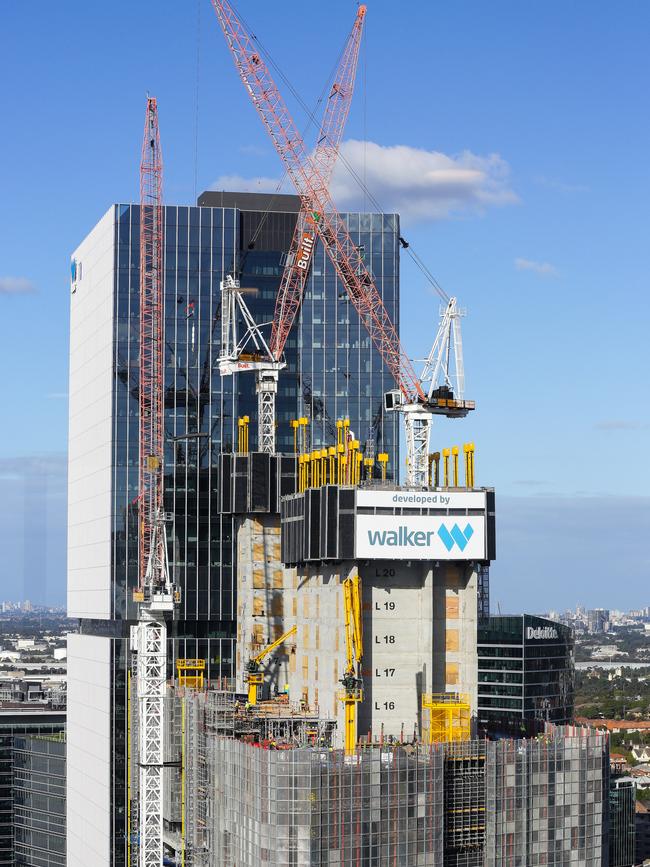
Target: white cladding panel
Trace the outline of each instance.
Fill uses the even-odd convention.
[[[70,867],[110,867],[111,815],[111,639],[103,637],[69,634],[67,673],[67,855],[66,864]]]
[[[453,508],[486,509],[486,492],[482,491],[457,492],[451,491],[413,491],[403,490],[381,491],[358,489],[356,493],[356,506],[364,508]]]
[[[480,560],[486,557],[485,518],[481,516],[459,516],[363,515],[357,514],[355,529],[356,559],[437,560]]]
[[[73,254],[78,278],[72,284],[70,323],[68,509],[68,614],[72,617],[110,618],[111,612],[111,549],[113,388],[115,207],[111,207]]]

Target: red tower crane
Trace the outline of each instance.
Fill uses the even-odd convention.
[[[300,306],[316,243],[317,233],[316,226],[320,219],[320,213],[309,209],[303,199],[276,300],[271,338],[268,344],[257,327],[241,293],[238,281],[232,275],[222,282],[222,337],[220,368],[222,375],[229,375],[245,371],[254,371],[256,375],[256,390],[258,397],[258,447],[261,452],[275,453],[276,410],[275,405],[279,372],[285,365],[282,356],[286,341]],[[353,94],[365,11],[365,6],[359,6],[352,29],[345,43],[329,94],[312,159],[313,165],[328,184],[336,161]],[[243,336],[238,335],[236,308],[240,310],[247,327]],[[243,352],[247,346],[254,347],[255,353]]]
[[[312,159],[313,164],[325,183],[329,184],[337,158],[343,133],[351,105],[366,7],[362,4],[358,9],[352,30],[346,42],[338,69],[327,100],[326,108]],[[320,214],[309,211],[303,200],[277,298],[270,344],[273,360],[280,361],[286,341],[300,306],[316,240],[316,224],[320,218]]]
[[[156,98],[150,97],[147,102],[140,169],[140,318],[139,341],[140,378],[139,389],[139,498],[138,502],[140,538],[139,547],[139,590],[144,591],[155,536],[156,516],[161,512],[163,495],[162,474],[163,442],[163,289],[163,214],[162,193],[163,167],[159,133],[157,103]],[[154,557],[155,567],[160,568],[160,555]]]
[[[405,419],[409,484],[422,487],[428,483],[428,452],[432,415],[439,414],[460,418],[475,406],[473,402],[455,399],[447,387],[442,393],[433,380],[425,392],[423,377],[418,378],[404,350],[372,276],[364,264],[362,252],[355,245],[347,229],[345,221],[336,208],[328,191],[328,179],[324,176],[323,167],[309,156],[301,136],[255,43],[228,0],[212,0],[237,69],[248,93],[263,122],[307,212],[315,216],[313,225],[349,297],[385,364],[395,379],[398,390],[387,395],[386,408],[402,410]],[[430,357],[427,368],[447,371],[448,361],[440,356],[442,364],[437,366]],[[447,318],[457,332],[457,312],[455,308]],[[442,342],[436,340],[432,353],[440,355]],[[276,324],[277,334],[281,333],[282,315]]]
[[[323,167],[312,161],[299,131],[254,41],[228,0],[211,0],[240,76],[280,156],[306,211],[319,216],[314,225],[351,300],[404,397],[409,403],[424,399],[424,393],[409,359],[403,348],[371,275],[365,266],[362,255],[350,236],[343,218],[336,208],[328,190],[328,180],[323,175]]]
[[[133,825],[138,830],[138,867],[159,867],[163,861],[164,699],[167,676],[167,638],[166,619],[171,616],[179,596],[170,580],[163,506],[164,407],[163,348],[163,242],[162,162],[156,98],[148,98],[146,111],[140,170],[140,291],[139,482],[138,512],[139,522],[139,564],[138,587],[132,595],[138,605],[138,624],[131,630],[131,649],[136,654],[138,799]]]

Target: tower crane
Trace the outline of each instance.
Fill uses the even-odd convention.
[[[163,504],[164,405],[163,392],[163,240],[162,163],[156,98],[148,97],[146,111],[140,170],[140,273],[139,494],[138,498],[139,562],[138,587],[132,594],[138,606],[138,624],[131,629],[131,650],[136,653],[139,782],[138,789],[139,867],[160,867],[163,860],[163,818],[164,716],[164,698],[167,675],[167,621],[181,597],[170,578]]]
[[[357,572],[352,576],[346,578],[342,583],[344,599],[346,666],[341,682],[344,687],[339,696],[344,706],[345,721],[344,726],[344,746],[346,755],[353,755],[357,740],[357,706],[363,699],[363,685],[361,669],[363,657],[362,613],[361,598],[361,579]]]
[[[302,198],[291,246],[286,261],[276,302],[270,342],[268,347],[245,304],[237,279],[229,275],[221,285],[223,311],[229,303],[235,313],[237,307],[241,311],[247,332],[242,336],[243,343],[265,349],[265,356],[258,352],[255,358],[238,357],[237,352],[244,352],[236,333],[236,316],[222,320],[222,347],[220,359],[220,370],[223,376],[244,370],[254,370],[256,375],[256,390],[258,397],[258,449],[263,452],[275,453],[275,406],[279,371],[287,365],[282,361],[285,344],[300,307],[315,247],[320,213],[310,208]],[[328,184],[335,165],[353,94],[366,6],[360,5],[357,11],[352,29],[346,41],[330,90],[312,158],[314,168]]]
[[[425,391],[426,382],[417,376],[408,356],[404,350],[372,276],[363,260],[363,253],[353,242],[344,219],[335,206],[328,189],[329,178],[324,177],[321,166],[312,159],[252,36],[227,0],[211,0],[241,79],[270,136],[306,211],[319,216],[314,227],[354,307],[397,385],[397,390],[387,396],[386,408],[403,411],[406,431],[408,466],[408,483],[413,486],[426,486],[428,481],[428,451],[432,418],[435,413],[455,417],[467,414],[474,404],[449,394],[444,384],[430,382],[429,392]],[[434,357],[426,369],[441,371],[448,362],[441,350],[442,340],[432,350],[442,361],[438,366]],[[455,335],[458,318],[450,313],[448,317]],[[444,396],[437,396],[442,386]]]

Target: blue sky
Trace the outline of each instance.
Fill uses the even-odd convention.
[[[640,0],[617,4],[581,0],[523,4],[514,0],[413,3],[405,13],[386,0],[369,3],[357,88],[346,134],[346,154],[365,175],[383,210],[403,209],[403,233],[442,284],[469,312],[463,326],[468,394],[479,403],[473,418],[439,423],[433,437],[436,447],[474,439],[478,482],[497,488],[499,508],[499,559],[493,568],[492,594],[504,610],[541,610],[579,603],[620,608],[647,604],[649,506],[647,340],[650,323],[648,222],[650,127],[646,106],[650,83],[647,47],[650,7]],[[253,185],[280,176],[278,160],[236,74],[209,1],[95,4],[71,0],[62,5],[5,3],[0,48],[2,138],[0,142],[0,335],[5,371],[5,419],[0,446],[1,543],[7,553],[0,568],[0,599],[45,592],[51,600],[62,599],[65,573],[64,477],[67,417],[68,274],[70,252],[112,202],[137,199],[137,170],[146,91],[159,97],[167,202],[188,203],[203,189],[236,175]],[[354,19],[355,2],[301,5],[240,0],[238,7],[306,103],[313,106]],[[408,351],[416,358],[426,354],[435,332],[438,302],[417,270],[404,260],[401,329]],[[335,184],[341,206],[364,202],[343,171]],[[44,503],[38,503],[33,477],[44,479]],[[301,129],[306,123],[303,111],[287,98]],[[442,183],[426,181],[430,170]]]

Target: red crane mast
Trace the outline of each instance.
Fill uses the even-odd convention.
[[[148,568],[152,564],[164,562],[160,551],[152,557],[152,546],[164,543],[154,529],[163,504],[163,341],[163,206],[162,189],[163,167],[158,122],[157,100],[148,96],[145,120],[140,169],[140,304],[139,361],[140,365],[139,412],[139,590],[143,592]],[[152,574],[153,584],[158,586],[163,579],[161,575]]]
[[[304,208],[318,216],[315,227],[346,290],[373,342],[393,376],[405,399],[413,403],[425,399],[419,380],[401,343],[372,277],[365,265],[361,254],[351,238],[344,220],[336,208],[328,191],[328,181],[323,177],[322,167],[314,163],[307,152],[304,142],[278,89],[251,36],[227,0],[211,0],[214,7],[241,78],[295,186]]]
[[[344,47],[339,65],[330,91],[312,159],[314,165],[325,183],[329,183],[336,162],[343,133],[351,105],[366,7],[362,4],[358,9],[353,27]],[[310,212],[303,204],[299,215],[277,298],[270,342],[270,348],[273,359],[279,361],[292,326],[300,306],[316,240],[316,224],[320,218],[320,214]]]

